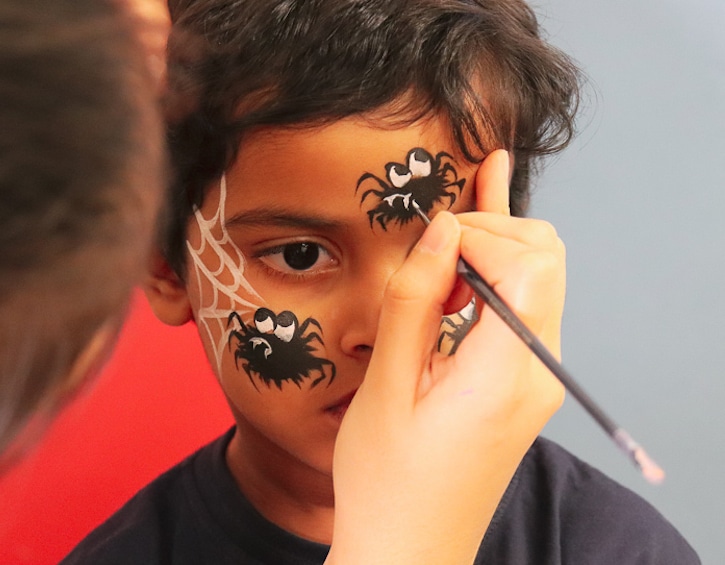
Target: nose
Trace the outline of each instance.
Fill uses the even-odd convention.
[[[346,289],[346,295],[340,302],[341,306],[338,313],[341,317],[340,322],[342,330],[340,337],[340,348],[344,354],[359,359],[367,361],[371,355],[377,333],[379,316],[385,289],[390,278],[403,260],[379,260],[373,264],[367,265],[351,276],[352,279]]]

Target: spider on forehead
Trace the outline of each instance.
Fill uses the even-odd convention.
[[[361,206],[369,196],[373,195],[378,198],[378,204],[367,212],[371,229],[376,221],[386,232],[388,223],[392,222],[403,225],[411,221],[417,214],[410,203],[414,200],[427,215],[435,205],[448,199],[448,209],[452,207],[465,185],[466,179],[459,179],[456,171],[452,164],[453,158],[450,154],[442,151],[433,156],[423,148],[413,148],[408,152],[405,164],[392,162],[385,165],[387,181],[369,172],[362,175],[357,182],[356,194],[364,183],[375,182],[380,190],[372,188],[362,193]]]

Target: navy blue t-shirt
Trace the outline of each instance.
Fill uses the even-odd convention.
[[[525,565],[688,565],[701,563],[694,551],[676,530],[647,502],[550,441],[540,437],[527,453],[500,503],[478,553],[476,565],[506,564]],[[239,490],[225,462],[225,450],[233,434],[233,429],[161,476],[142,490],[114,515],[82,541],[61,564],[66,565],[86,564],[179,565],[203,564],[224,565],[318,565],[323,563],[329,547],[294,536],[268,521],[255,510]]]

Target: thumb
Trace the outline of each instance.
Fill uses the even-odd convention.
[[[482,211],[487,211],[506,215],[510,215],[509,201],[510,195],[509,190],[512,161],[511,155],[506,150],[495,150],[486,157],[476,173],[476,188],[477,210]]]
[[[444,211],[436,215],[404,263],[391,278],[385,290],[374,349],[364,385],[374,389],[377,398],[394,400],[407,397],[413,402],[419,378],[430,364],[430,357],[439,333],[444,304],[452,289],[456,278],[455,266],[459,255],[461,228],[456,218],[450,212]]]

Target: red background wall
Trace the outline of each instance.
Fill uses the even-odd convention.
[[[113,355],[93,386],[64,410],[44,436],[43,441],[17,466],[0,478],[0,562],[4,565],[43,565],[56,563],[96,525],[107,517],[141,487],[160,473],[224,431],[232,424],[232,419],[201,348],[195,325],[189,324],[180,328],[167,327],[156,320],[144,298],[138,294]]]

